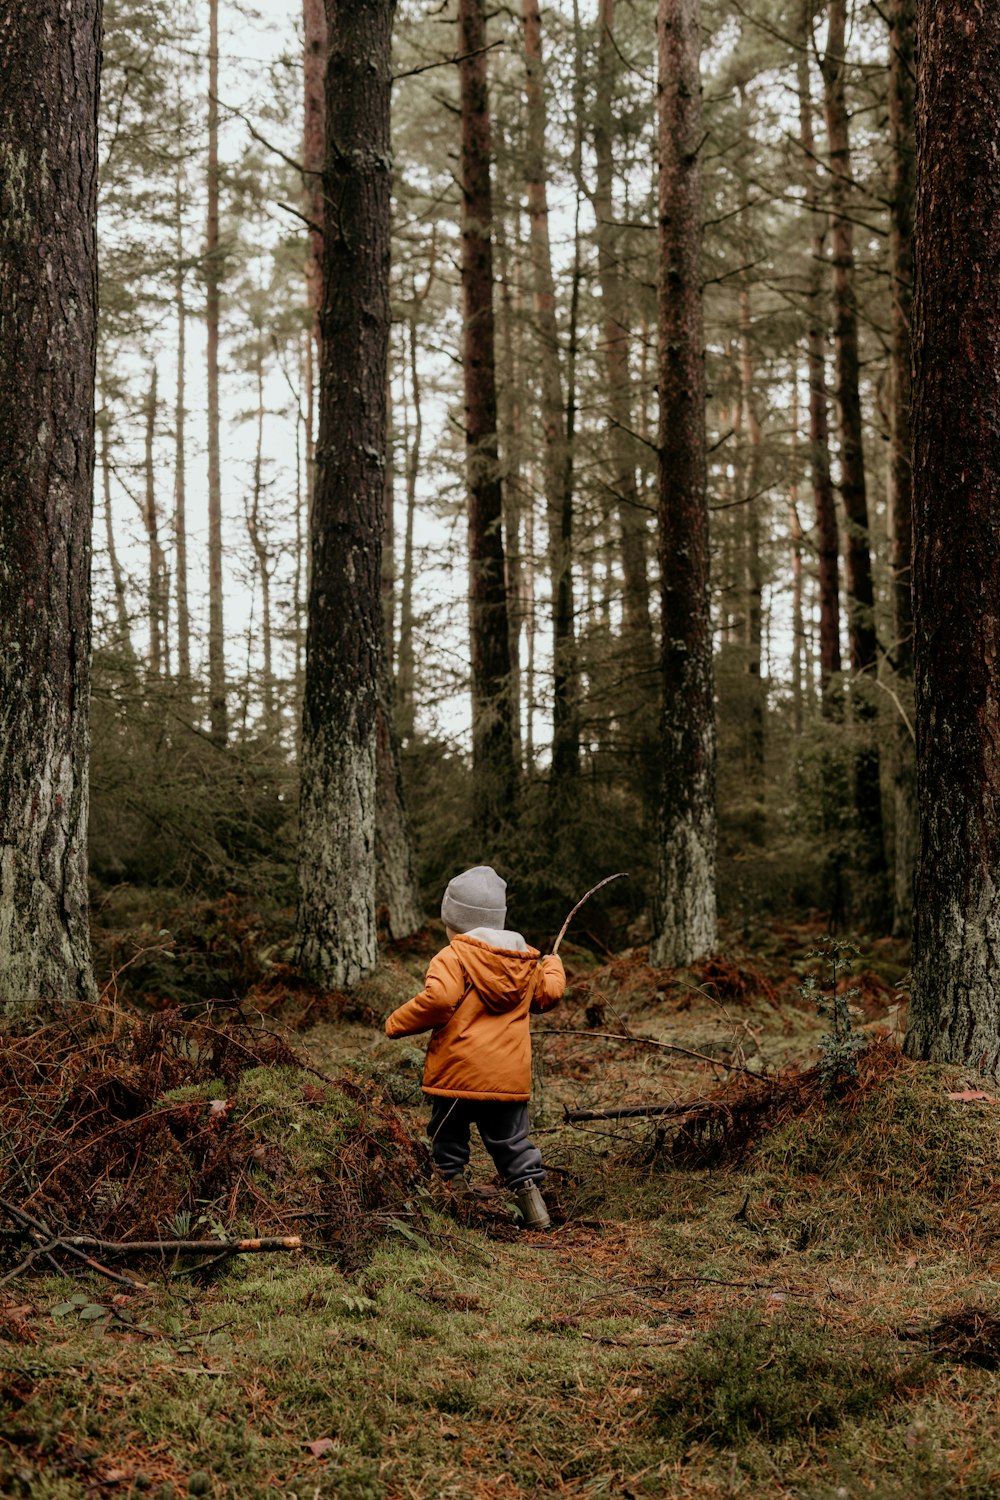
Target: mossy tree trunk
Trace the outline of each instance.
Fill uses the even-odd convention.
[[[96,244],[97,117],[102,15],[100,0],[81,0],[70,8],[54,0],[35,0],[8,13],[0,24],[0,430],[0,1015],[7,1023],[26,1024],[51,1001],[95,999],[89,939],[86,887],[89,731],[91,520],[94,468],[97,283]]]
[[[389,325],[391,35],[395,0],[326,0],[329,54],[326,74],[324,196],[339,209],[325,223],[321,331],[320,404],[316,486],[311,519],[311,557],[301,755],[299,888],[300,959],[307,970],[337,988],[353,984],[373,969],[377,959],[375,887],[376,851],[376,775],[380,688],[384,648],[380,591],[387,428],[386,374]]]
[[[915,661],[919,830],[913,984],[906,1048],[910,1055],[964,1064],[996,1077],[1000,1072],[1000,682],[997,665],[1000,630],[1000,331],[995,310],[1000,274],[1000,190],[996,167],[1000,146],[1000,10],[979,0],[923,0],[919,9],[913,419]]]

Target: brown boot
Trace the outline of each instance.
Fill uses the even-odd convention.
[[[536,1182],[530,1181],[515,1190],[515,1200],[520,1216],[520,1228],[542,1230],[550,1227],[551,1221],[540,1188]]]

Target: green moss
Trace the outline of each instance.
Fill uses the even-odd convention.
[[[926,1379],[927,1364],[907,1363],[883,1345],[847,1348],[837,1345],[814,1317],[784,1313],[768,1324],[757,1311],[741,1310],[727,1315],[687,1352],[682,1368],[655,1399],[652,1409],[659,1428],[676,1446],[703,1439],[721,1448],[742,1447],[751,1437],[771,1443],[802,1442],[865,1416],[886,1404],[904,1399],[906,1392]]]

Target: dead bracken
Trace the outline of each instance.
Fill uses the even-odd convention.
[[[357,1260],[378,1233],[377,1218],[404,1207],[422,1173],[422,1152],[377,1084],[350,1073],[326,1079],[305,1066],[282,1036],[258,1027],[183,1020],[174,1010],[143,1017],[108,1004],[82,1008],[28,1036],[0,1040],[0,1197],[56,1234],[90,1235],[105,1240],[191,1239],[220,1234],[289,1236],[307,1229],[311,1239],[336,1249],[348,1263]]]

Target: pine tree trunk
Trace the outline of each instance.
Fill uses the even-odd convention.
[[[216,744],[223,747],[228,737],[228,717],[226,693],[222,575],[222,525],[220,447],[219,360],[221,253],[219,234],[218,81],[219,69],[218,0],[210,0],[207,203],[205,269],[208,436],[209,690],[210,735]]]
[[[415,685],[414,617],[413,599],[414,583],[414,533],[416,509],[416,490],[421,458],[423,423],[422,397],[416,315],[415,310],[408,325],[410,392],[413,408],[413,424],[406,456],[406,517],[404,537],[402,582],[401,587],[398,668],[396,686],[399,734],[404,743],[412,739],[415,727],[414,689]]]
[[[389,326],[391,35],[395,0],[327,0],[330,57],[326,77],[324,194],[339,210],[324,232],[324,294],[321,321],[320,414],[316,487],[311,524],[311,567],[301,755],[299,901],[300,960],[305,969],[334,987],[351,986],[374,967],[377,959],[375,876],[377,739],[383,650],[380,586],[386,432],[386,378]]]
[[[792,584],[792,705],[793,731],[797,738],[802,735],[804,720],[804,678],[803,663],[806,656],[806,643],[803,606],[803,565],[804,535],[799,515],[798,455],[800,418],[798,372],[797,367],[793,374],[790,453],[791,479],[788,498],[788,521],[791,546]]]
[[[916,887],[913,987],[906,1047],[911,1056],[958,1063],[1000,1077],[1000,754],[1000,681],[996,670],[1000,623],[1000,328],[996,314],[1000,259],[996,166],[1000,143],[1000,11],[977,0],[924,0],[919,9],[913,419],[915,663],[920,840]]]
[[[521,378],[524,365],[521,286],[520,204],[516,205],[514,216],[514,264],[512,269],[506,226],[502,216],[498,223],[497,246],[501,295],[499,405],[501,431],[507,607],[510,644],[513,753],[518,772],[523,768],[522,719],[521,641],[523,618],[521,536],[523,443],[523,409]]]
[[[491,133],[487,90],[485,0],[459,0],[459,39],[462,136],[462,279],[464,299],[464,337],[465,411],[469,532],[473,751],[473,825],[480,838],[486,841],[514,819],[516,782],[510,690],[510,650],[502,527],[503,503],[498,458],[492,251]]]
[[[155,422],[157,407],[157,372],[155,362],[151,368],[150,381],[146,403],[144,472],[145,476],[144,522],[147,534],[148,554],[148,583],[147,614],[149,633],[149,666],[153,677],[163,675],[165,659],[165,604],[164,593],[165,561],[159,537],[159,520],[155,486],[154,451]]]
[[[324,201],[323,190],[324,144],[324,84],[327,62],[327,22],[323,0],[303,0],[304,54],[304,119],[303,152],[305,214],[310,222],[308,258],[306,272],[308,294],[313,323],[313,336],[318,349],[322,300]]]
[[[757,492],[760,482],[763,439],[755,402],[753,358],[750,337],[752,324],[749,286],[744,281],[739,297],[740,353],[740,392],[748,445],[748,459],[744,474],[743,513],[745,521],[745,591],[746,603],[744,636],[746,673],[750,680],[749,718],[746,737],[746,771],[749,791],[758,805],[752,829],[758,840],[764,836],[763,817],[765,739],[765,688],[762,673],[763,578],[761,552],[761,525]]]
[[[133,654],[125,582],[115,542],[111,493],[110,420],[106,407],[99,420],[105,525],[105,533],[115,601],[116,633],[116,644],[125,658],[131,660]]]
[[[848,214],[852,171],[846,91],[846,0],[829,0],[827,51],[822,61],[828,143],[830,153],[834,287],[834,332],[841,445],[841,491],[847,527],[846,572],[851,673],[854,679],[851,696],[863,741],[854,758],[854,799],[858,886],[855,902],[867,924],[878,929],[888,921],[887,868],[884,845],[877,721],[873,681],[878,673],[878,645],[876,636],[860,391],[860,363],[852,220]]]
[[[6,13],[0,27],[0,370],[0,699],[0,1016],[10,1027],[27,1025],[52,1002],[96,999],[91,964],[87,903],[91,528],[94,468],[97,272],[96,239],[97,110],[101,46],[101,0],[67,6],[52,0],[36,0]]]
[[[246,511],[247,526],[261,591],[261,623],[263,666],[262,699],[264,723],[269,732],[277,728],[273,667],[273,638],[271,608],[271,564],[264,521],[261,511],[263,490],[264,384],[263,352],[258,342],[256,353],[256,366],[257,422],[252,491]]]
[[[702,140],[699,11],[698,0],[659,0],[659,129],[660,537],[663,703],[661,763],[662,774],[657,899],[654,921],[653,962],[671,966],[689,962],[713,948],[716,936],[715,720],[710,606],[701,248],[701,203],[698,153]]]
[[[182,168],[179,160],[175,170],[175,310],[177,329],[177,377],[175,407],[175,461],[174,514],[177,620],[178,673],[183,693],[189,693],[191,684],[190,617],[188,590],[186,493],[185,401],[186,369],[186,330],[187,312],[184,287],[185,277],[182,208]]]
[[[807,336],[806,345],[809,392],[809,454],[817,539],[820,624],[820,683],[824,712],[830,714],[835,705],[827,690],[833,677],[841,672],[839,577],[839,543],[835,496],[831,477],[825,346],[827,324],[825,232],[824,216],[815,207],[821,193],[814,137],[809,68],[815,0],[802,0],[797,68],[798,80],[800,135],[803,154],[803,176],[813,224],[810,265],[806,296]]]
[[[545,148],[547,128],[539,0],[522,0],[527,86],[527,112],[525,166],[544,445],[543,460],[548,528],[549,564],[552,582],[553,690],[552,787],[555,801],[561,802],[566,785],[579,771],[579,735],[575,697],[576,676],[572,576],[572,456],[567,439],[550,239]]]
[[[889,118],[893,149],[890,180],[890,250],[893,294],[892,311],[892,387],[890,417],[890,505],[892,552],[894,639],[892,654],[896,690],[908,708],[913,672],[911,573],[912,561],[912,491],[910,339],[913,289],[913,221],[915,190],[915,80],[916,0],[890,0]],[[895,725],[894,770],[895,847],[893,934],[907,937],[912,931],[913,885],[917,840],[917,815],[915,746],[909,726],[899,714]]]
[[[396,725],[393,671],[394,533],[394,501],[391,379],[386,378],[387,458],[383,489],[383,525],[380,588],[383,626],[383,654],[380,668],[376,752],[376,860],[375,891],[378,923],[394,941],[418,931],[422,921],[414,874],[411,839],[405,808],[399,738]]]
[[[377,812],[375,834],[375,892],[378,922],[391,940],[396,941],[418,931],[423,921],[413,863],[412,841],[406,812],[399,744],[394,718],[393,687],[387,664],[383,660],[377,723]]]
[[[620,272],[620,248],[613,203],[614,161],[614,130],[613,103],[621,64],[614,40],[615,0],[600,0],[598,19],[598,54],[597,93],[594,117],[595,187],[594,200],[609,420],[608,448],[613,468],[611,489],[617,498],[620,529],[624,624],[631,669],[641,684],[645,671],[653,682],[654,645],[650,616],[645,512],[638,491],[634,445],[630,434],[632,415],[627,299]],[[641,726],[637,739],[641,745],[645,735]]]

